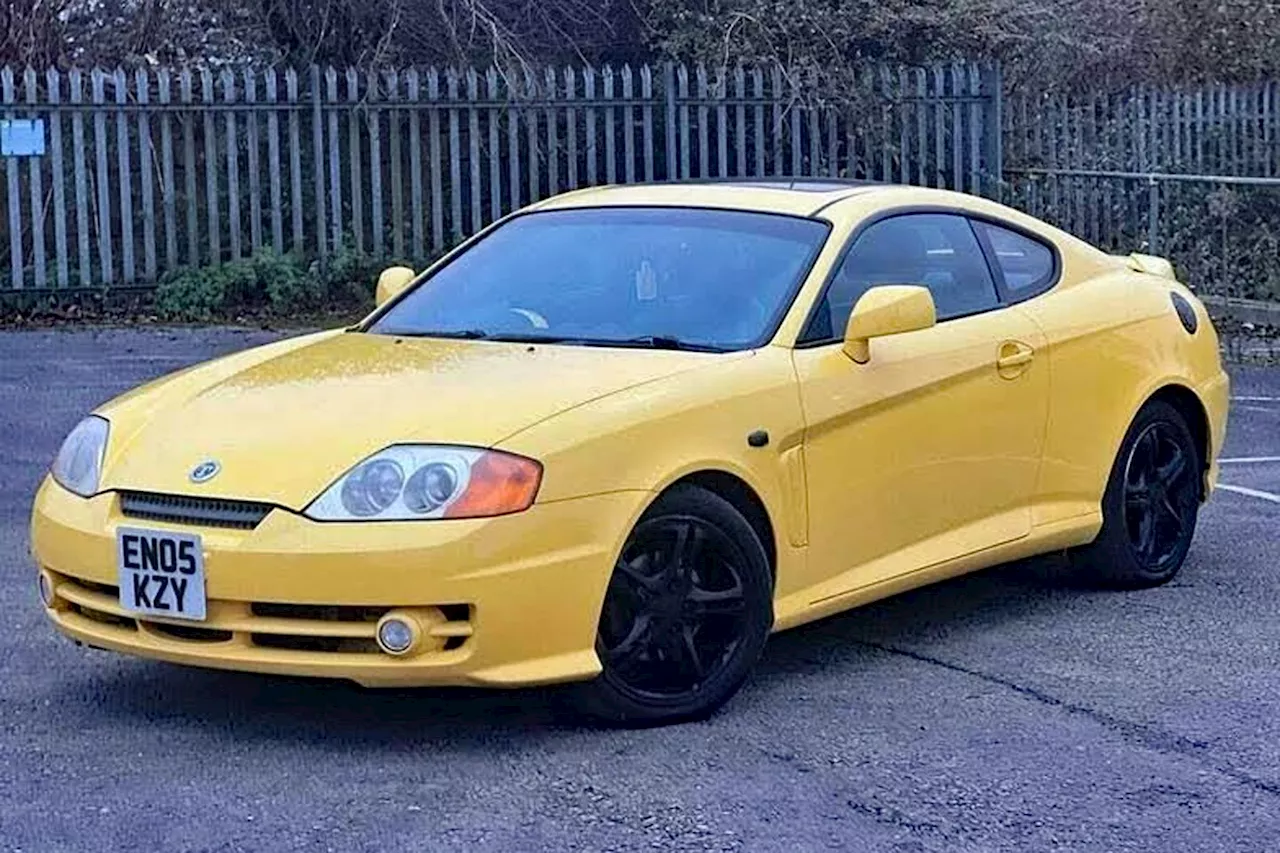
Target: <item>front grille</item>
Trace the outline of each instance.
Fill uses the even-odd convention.
[[[376,623],[391,607],[378,607],[329,605],[307,605],[257,602],[250,605],[252,615],[267,618],[314,620],[337,622],[363,622]]]
[[[251,530],[255,528],[272,509],[271,505],[256,502],[194,497],[130,491],[121,491],[121,513],[127,517],[201,526]]]

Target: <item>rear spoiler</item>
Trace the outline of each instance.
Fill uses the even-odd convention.
[[[1164,258],[1140,253],[1133,253],[1126,256],[1116,256],[1126,263],[1127,267],[1134,271],[1165,278],[1176,281],[1177,277],[1170,261]]]

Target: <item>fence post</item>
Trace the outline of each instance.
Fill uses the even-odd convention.
[[[1149,204],[1148,217],[1148,238],[1147,253],[1153,255],[1158,254],[1158,232],[1160,197],[1160,185],[1154,177],[1148,177],[1148,200]]]
[[[984,159],[986,164],[988,177],[988,195],[998,201],[1001,200],[1003,184],[1003,105],[1004,95],[1001,66],[999,62],[991,62],[985,70],[984,89],[986,93],[983,137]]]
[[[322,105],[321,82],[321,72],[319,66],[312,65],[309,72],[310,93],[312,102],[312,118],[313,154],[312,169],[314,180],[314,194],[315,234],[317,253],[322,265],[326,263],[328,254],[326,235],[325,184],[325,177],[322,165],[325,161],[324,115]]]
[[[663,96],[665,108],[665,128],[666,144],[664,177],[668,180],[678,177],[674,167],[677,161],[676,124],[676,107],[675,74],[673,63],[667,62],[663,68]]]

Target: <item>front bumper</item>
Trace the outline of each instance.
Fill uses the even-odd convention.
[[[601,671],[594,644],[602,600],[616,554],[647,496],[641,492],[621,492],[536,505],[524,513],[492,519],[417,522],[319,523],[283,509],[272,510],[254,530],[197,527],[124,517],[115,492],[83,500],[47,479],[36,497],[31,533],[35,561],[54,583],[54,599],[46,612],[59,631],[87,645],[183,664],[257,672],[349,679],[368,686],[463,685],[515,686],[589,679]],[[204,547],[208,617],[203,623],[133,616],[118,604],[115,530],[119,525],[199,533]],[[377,618],[393,608],[425,615],[430,637],[419,652],[399,657],[380,653],[373,639]]]

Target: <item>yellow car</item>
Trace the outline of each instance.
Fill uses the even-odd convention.
[[[594,188],[547,199],[494,224],[422,274],[394,267],[380,278],[377,309],[359,325],[273,343],[175,373],[105,404],[71,431],[36,499],[31,532],[45,612],[60,631],[85,645],[190,665],[354,680],[365,685],[526,685],[571,682],[581,708],[604,721],[639,726],[708,716],[740,687],[770,634],[904,590],[1017,558],[1068,549],[1081,576],[1112,587],[1147,587],[1173,578],[1188,552],[1199,508],[1214,486],[1229,397],[1215,333],[1203,306],[1158,257],[1109,255],[1038,220],[984,199],[924,188],[820,182],[741,182]]]

